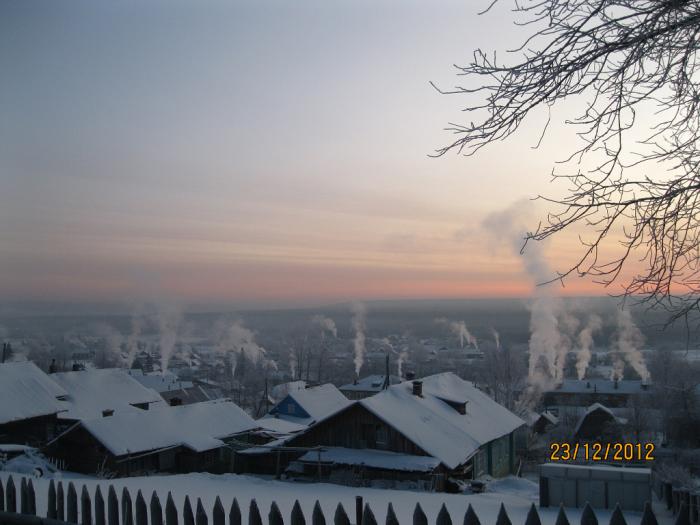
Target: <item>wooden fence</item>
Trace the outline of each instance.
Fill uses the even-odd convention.
[[[227,513],[218,495],[209,515],[198,497],[194,506],[188,495],[185,498],[182,511],[178,510],[169,491],[164,507],[156,492],[152,493],[148,502],[139,489],[134,500],[127,489],[123,488],[120,496],[111,484],[107,491],[106,500],[98,484],[92,498],[86,486],[82,486],[79,494],[73,482],[68,482],[65,488],[63,482],[51,480],[48,489],[46,518],[37,515],[36,495],[32,480],[22,477],[18,487],[10,475],[4,485],[0,478],[0,525],[209,525],[210,521],[212,525],[242,525],[242,515],[238,500],[234,499]],[[338,504],[332,519],[333,525],[378,525],[374,513],[368,504],[363,504],[363,498],[358,496],[355,503],[353,522],[342,505]],[[267,514],[267,525],[305,525],[309,521],[296,500],[287,521],[283,516],[277,504],[273,501]],[[263,514],[253,498],[249,503],[248,525],[263,525]],[[591,505],[586,504],[581,515],[580,525],[600,525]],[[466,525],[482,525],[480,520],[470,503],[463,517],[455,523]],[[310,525],[326,525],[328,521],[317,500],[310,517]],[[428,525],[428,519],[420,504],[416,503],[412,518],[412,525]],[[646,503],[640,525],[657,525],[657,521],[649,502]],[[444,503],[436,518],[436,525],[453,525],[453,520]],[[685,502],[681,501],[675,525],[691,525]],[[541,525],[540,517],[534,503],[529,510],[524,525]],[[611,515],[609,525],[628,525],[618,505]],[[384,525],[400,525],[393,507],[389,502]],[[513,525],[502,503],[495,525]],[[555,525],[570,525],[564,509],[560,508]]]

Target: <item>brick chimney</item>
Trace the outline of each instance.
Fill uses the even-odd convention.
[[[422,397],[422,381],[416,380],[415,379],[412,383],[413,389],[412,387],[412,392],[414,396]]]

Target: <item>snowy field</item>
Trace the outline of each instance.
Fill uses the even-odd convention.
[[[324,483],[292,483],[252,476],[231,474],[217,475],[203,473],[180,475],[125,478],[107,481],[71,476],[67,473],[63,476],[64,481],[73,480],[79,495],[84,483],[92,494],[99,483],[105,499],[110,482],[119,493],[125,485],[135,500],[138,489],[142,491],[147,501],[154,490],[158,493],[163,505],[170,490],[180,511],[186,495],[190,496],[193,506],[199,497],[210,516],[216,496],[220,496],[227,513],[234,496],[238,499],[246,523],[249,502],[252,498],[256,500],[265,519],[272,501],[276,501],[287,523],[295,499],[299,500],[305,515],[309,520],[315,500],[319,499],[327,520],[331,522],[338,502],[342,503],[350,519],[354,522],[355,496],[362,496],[371,507],[379,524],[384,522],[388,503],[391,502],[401,523],[411,523],[414,506],[418,501],[433,524],[442,503],[446,504],[454,523],[461,523],[468,504],[472,504],[483,525],[494,524],[502,501],[514,525],[524,524],[526,515],[531,503],[537,504],[538,491],[537,484],[525,479],[512,477],[490,483],[488,492],[482,494],[460,495],[414,491],[348,487]],[[34,479],[37,496],[37,511],[45,516],[48,479]],[[543,525],[555,525],[557,508],[539,509]],[[673,523],[672,517],[656,504],[654,508],[660,524]],[[641,513],[624,512],[628,525],[639,525]],[[580,522],[580,509],[567,509],[567,515],[573,525]],[[610,511],[596,510],[600,525],[609,523]],[[3,482],[11,472],[0,472]]]

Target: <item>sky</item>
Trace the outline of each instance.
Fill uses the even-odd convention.
[[[62,2],[0,2],[0,294],[4,300],[67,301],[143,301],[166,297],[185,302],[227,302],[244,305],[320,304],[350,300],[527,296],[534,284],[507,233],[483,227],[488,218],[541,193],[551,195],[563,191],[550,182],[551,165],[572,145],[574,131],[554,128],[539,149],[534,149],[545,116],[534,114],[517,136],[470,157],[451,154],[435,159],[429,154],[451,140],[446,123],[465,121],[463,97],[440,95],[428,81],[448,89],[461,82],[452,64],[466,64],[476,47],[504,51],[524,38],[504,3],[480,16],[488,1],[277,1],[187,2],[174,1]],[[543,248],[552,269],[564,268],[581,250],[576,235],[562,236]],[[586,294],[604,293],[589,283],[572,280],[565,293]],[[529,212],[534,229],[541,210],[535,205]]]

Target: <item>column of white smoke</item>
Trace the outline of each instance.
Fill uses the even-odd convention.
[[[617,330],[614,343],[619,354],[634,370],[646,382],[649,378],[649,373],[643,356],[640,349],[643,345],[645,340],[643,334],[636,325],[628,309],[619,309],[617,316]],[[616,379],[623,379],[624,365],[618,357],[613,362],[613,373]]]
[[[355,332],[354,345],[354,360],[356,377],[359,377],[360,370],[364,363],[365,347],[365,334],[366,308],[364,304],[357,302],[352,304],[351,309],[353,315],[352,318],[352,324]]]
[[[239,352],[255,364],[262,361],[265,366],[276,370],[279,367],[275,361],[267,357],[267,351],[255,341],[255,334],[244,325],[243,321],[238,319],[233,324],[227,325],[220,337],[216,347],[217,353],[224,356],[228,356],[231,362],[231,370],[232,378],[235,373],[237,365]]]
[[[549,286],[535,286],[534,299],[530,307],[530,327],[531,335],[529,343],[529,381],[533,392],[548,389],[561,379],[560,367],[564,367],[560,354],[564,351],[562,347],[566,342],[560,333],[558,315],[562,304],[553,296]],[[522,256],[521,260],[527,273],[535,285],[548,281],[553,276],[545,260],[543,249],[541,243],[531,243],[526,250],[522,251],[527,225],[531,222],[532,210],[532,203],[526,200],[517,202],[506,209],[488,216],[483,223],[484,228],[496,238],[506,243],[514,253]],[[534,393],[531,398],[536,399]]]
[[[134,314],[131,319],[131,331],[126,340],[127,360],[126,364],[127,368],[131,368],[138,350],[138,343],[143,329],[144,319],[138,314]]]
[[[159,331],[159,346],[161,358],[161,371],[163,375],[168,369],[168,365],[175,349],[175,345],[178,339],[178,332],[182,317],[182,313],[180,309],[174,305],[161,305],[158,311],[157,316]]]
[[[593,345],[593,335],[602,328],[602,320],[597,314],[591,314],[586,325],[579,334],[578,339],[578,350],[576,356],[577,361],[576,364],[577,376],[579,380],[584,379],[586,371],[589,365],[592,356],[591,349]]]
[[[495,328],[492,327],[491,330],[497,350],[500,350],[501,345],[500,344],[500,336],[498,332]]]
[[[403,365],[408,356],[408,347],[404,346],[401,350],[398,357],[397,362],[397,373],[399,378],[403,379]]]
[[[460,342],[460,347],[463,348],[466,343],[473,346],[478,349],[478,343],[476,339],[467,328],[465,321],[450,321],[444,317],[440,318],[436,318],[434,322],[447,326],[451,332],[459,338]]]
[[[290,373],[293,381],[296,376],[297,368],[298,364],[297,362],[297,358],[294,347],[289,346],[289,363]]]
[[[333,335],[334,338],[337,338],[337,328],[335,322],[329,318],[319,314],[320,315],[315,315],[311,318],[311,322],[321,327],[322,331],[322,336],[324,332],[328,332]]]

